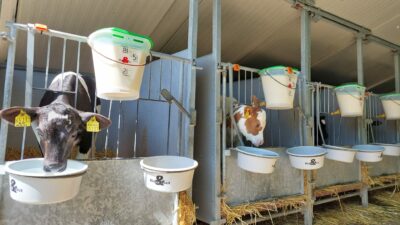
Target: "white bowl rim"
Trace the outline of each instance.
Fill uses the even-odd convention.
[[[30,158],[32,159],[27,159],[14,161],[10,161],[6,163],[5,168],[6,172],[13,175],[17,175],[27,177],[48,178],[58,178],[74,176],[83,174],[87,171],[88,167],[88,165],[84,163],[74,160],[68,160],[67,163],[67,168],[65,171],[61,172],[47,172],[39,173],[25,172],[13,169],[11,166],[17,164],[29,162],[34,161],[42,161],[45,159],[41,158]],[[69,171],[68,170],[68,166],[72,163],[82,167],[77,170]]]
[[[198,162],[195,160],[187,157],[177,156],[172,156],[168,155],[170,156],[155,156],[147,157],[143,159],[140,161],[140,165],[142,169],[151,172],[162,172],[169,173],[184,172],[196,169],[198,166]],[[173,158],[173,157],[177,159],[182,158],[188,159],[193,161],[193,165],[188,167],[182,168],[165,168],[155,167],[145,164],[144,160],[151,158],[155,158],[158,157],[164,157]]]
[[[356,152],[360,150],[357,149],[348,148],[340,146],[328,145],[324,144],[323,147],[327,149],[338,150],[349,151]]]
[[[280,158],[280,155],[277,153],[268,149],[257,148],[253,147],[243,146],[239,146],[235,148],[234,149],[240,153],[247,155],[248,155],[261,158],[265,158],[276,159]],[[256,149],[256,151],[266,151],[264,152],[269,154],[271,155],[263,155],[247,151],[245,150],[251,148]]]
[[[297,147],[292,147],[287,149],[286,152],[288,155],[296,157],[303,157],[310,158],[314,157],[323,156],[327,154],[327,150],[324,148],[317,146],[295,146]],[[316,149],[322,150],[323,152],[311,154],[299,154],[293,153],[290,151],[296,148],[300,148],[302,147],[308,147]]]

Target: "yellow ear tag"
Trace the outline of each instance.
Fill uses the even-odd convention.
[[[98,132],[100,131],[99,127],[99,123],[100,122],[96,121],[96,117],[94,116],[87,122],[86,127],[86,131],[89,132]]]
[[[244,112],[244,118],[247,119],[251,117],[251,112],[250,111],[252,110],[248,109],[245,109]]]
[[[31,126],[31,119],[29,115],[27,114],[26,113],[24,110],[20,110],[20,112],[15,118],[14,126],[17,127],[26,127]]]

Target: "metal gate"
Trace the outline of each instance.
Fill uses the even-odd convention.
[[[98,158],[126,158],[166,154],[191,156],[194,121],[194,101],[195,71],[194,60],[190,56],[189,52],[185,51],[172,55],[152,51],[151,55],[153,60],[146,65],[141,88],[140,99],[133,101],[115,101],[101,100],[102,106],[101,114],[105,115],[113,121],[113,125],[106,130],[98,133],[97,142],[92,141],[92,149],[100,149],[101,154]],[[86,37],[48,29],[43,31],[38,25],[29,24],[8,23],[9,33],[2,33],[9,43],[6,72],[4,85],[3,108],[7,108],[15,104],[22,104],[26,107],[35,106],[41,97],[48,88],[54,75],[69,70],[80,73],[84,65],[87,73],[90,69],[91,62],[83,62],[82,51],[88,52],[87,39]],[[2,120],[0,138],[0,160],[4,162],[7,145],[7,141],[20,142],[21,158],[24,159],[24,150],[30,145],[36,145],[36,141],[29,127],[13,132],[12,138],[9,138],[9,126]],[[17,52],[17,46],[24,47],[24,37],[26,33],[26,67],[15,66],[14,63]],[[161,94],[162,90],[170,93],[177,101],[166,100]],[[78,97],[76,84],[74,92],[60,91],[75,95],[75,104]],[[60,57],[54,56],[53,51],[57,49],[62,49]],[[24,77],[25,86],[15,82]],[[23,99],[17,99],[20,91],[25,93]],[[93,150],[90,158],[96,158]],[[178,107],[181,102],[183,107]],[[183,109],[191,113],[185,113]]]

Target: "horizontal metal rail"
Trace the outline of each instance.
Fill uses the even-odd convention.
[[[84,36],[72,34],[64,32],[48,29],[47,31],[43,31],[43,32],[38,31],[40,34],[49,36],[54,37],[62,38],[63,39],[74,40],[79,42],[86,43],[88,38]],[[167,59],[174,60],[188,64],[194,65],[193,61],[187,58],[171,55],[159,52],[153,51],[151,51],[151,55],[157,57],[161,59]],[[13,26],[18,29],[21,30],[26,30],[30,29],[28,24],[24,24],[9,22],[7,22],[7,26]],[[196,69],[200,69],[202,68],[198,68]]]
[[[312,16],[317,19],[321,18],[340,26],[353,31],[362,34],[360,35],[365,35],[365,39],[372,41],[392,49],[396,51],[400,51],[400,46],[384,39],[374,35],[370,29],[358,24],[338,16],[331,13],[320,8],[307,3],[305,0],[288,0],[293,4],[296,9],[301,8],[311,13]]]
[[[340,195],[340,194],[337,196],[324,199],[318,200],[314,202],[314,205],[319,205],[335,201],[341,200],[347,198],[358,196],[360,196],[361,192],[359,191],[356,192],[347,194]]]
[[[256,224],[256,223],[270,220],[276,218],[290,215],[303,212],[304,211],[301,207],[300,209],[295,209],[282,212],[276,213],[267,214],[262,217],[257,217],[257,219],[250,219],[244,220],[242,221],[246,224]]]

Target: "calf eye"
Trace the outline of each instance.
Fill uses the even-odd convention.
[[[75,133],[70,136],[75,139],[77,137],[77,133]]]

